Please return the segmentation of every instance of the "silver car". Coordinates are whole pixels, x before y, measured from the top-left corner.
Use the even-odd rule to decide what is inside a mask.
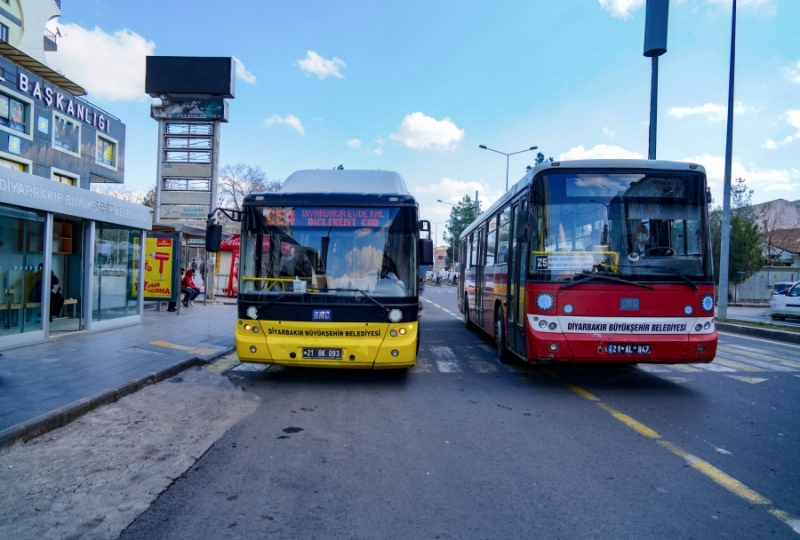
[[[774,293],[770,301],[769,315],[775,320],[782,320],[789,316],[796,317],[800,317],[800,282],[795,282],[791,287],[780,292]]]

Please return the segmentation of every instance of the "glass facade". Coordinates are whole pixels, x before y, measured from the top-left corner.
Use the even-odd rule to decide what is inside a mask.
[[[102,321],[140,314],[137,284],[141,259],[141,231],[113,224],[96,222],[95,233],[92,302],[92,321]]]
[[[0,337],[28,332],[41,331],[43,327],[42,315],[43,295],[50,292],[49,278],[43,276],[44,248],[45,214],[12,206],[0,205]]]

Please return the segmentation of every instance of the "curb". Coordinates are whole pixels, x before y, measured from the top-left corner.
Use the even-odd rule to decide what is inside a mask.
[[[800,333],[789,332],[780,330],[758,328],[747,326],[720,322],[716,322],[715,325],[718,330],[755,337],[759,337],[784,342],[796,344],[800,344]]]
[[[212,355],[206,356],[204,360],[197,356],[189,357],[178,363],[158,371],[154,371],[110,389],[82,399],[50,412],[41,415],[25,422],[0,431],[0,449],[8,447],[20,441],[25,442],[48,432],[64,426],[93,410],[116,401],[145,387],[172,377],[189,368],[207,363],[234,350],[236,346],[232,345]]]

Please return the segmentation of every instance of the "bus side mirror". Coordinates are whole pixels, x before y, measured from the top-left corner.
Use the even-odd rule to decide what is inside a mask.
[[[214,223],[208,223],[206,230],[205,247],[206,251],[215,253],[220,251],[221,240],[222,238],[222,226]]]
[[[418,262],[419,266],[424,266],[433,265],[433,240],[426,238],[419,238],[418,243],[419,260]]]

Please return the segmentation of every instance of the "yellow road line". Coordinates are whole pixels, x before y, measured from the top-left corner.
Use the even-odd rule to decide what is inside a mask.
[[[157,340],[150,343],[154,345],[170,348],[192,352],[196,354],[204,355],[208,355],[216,353],[220,351],[221,349],[209,347],[195,347],[177,344],[159,340]]]
[[[232,352],[232,353],[220,358],[206,368],[213,372],[220,374],[239,365],[240,363],[236,352]]]
[[[660,439],[661,437],[657,432],[642,424],[630,417],[617,411],[609,406],[601,402],[596,404],[608,412],[614,417],[633,429],[640,434],[648,438],[656,439]]]
[[[593,401],[600,407],[641,435],[651,439],[657,439],[658,444],[683,459],[693,468],[732,493],[753,504],[764,505],[772,505],[769,500],[737,480],[729,476],[709,463],[685,451],[661,437],[658,433],[629,416],[617,411],[604,403],[591,393],[575,385],[567,385],[572,391],[588,400]],[[789,526],[796,532],[800,533],[800,521],[783,511],[773,507],[767,509],[769,513]],[[558,376],[551,372],[551,376]]]
[[[669,441],[658,441],[661,446],[669,450],[676,455],[684,459],[688,464],[728,490],[751,503],[762,505],[767,505],[771,504],[769,500],[749,488],[743,484],[724,473],[712,465],[668,442]]]

